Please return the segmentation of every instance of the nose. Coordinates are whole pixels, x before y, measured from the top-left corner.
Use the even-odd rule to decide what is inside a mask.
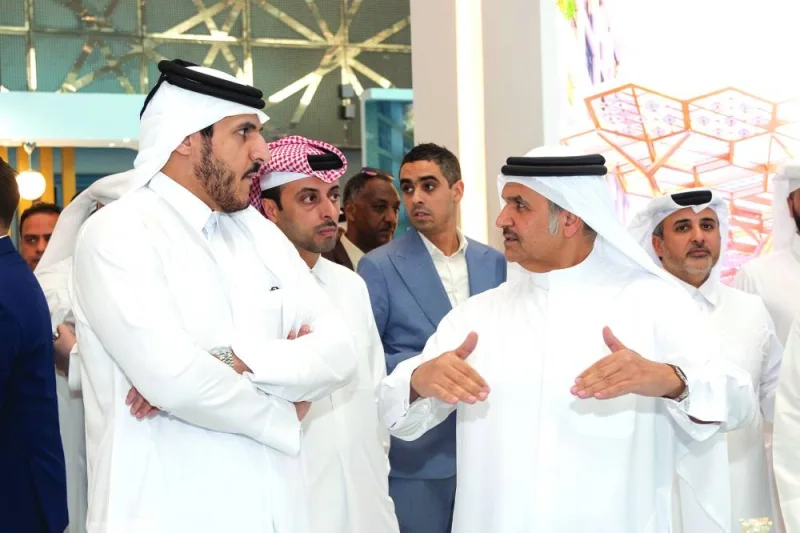
[[[396,225],[398,220],[398,213],[395,209],[391,208],[389,208],[386,212],[384,219],[385,221],[394,225]]]
[[[501,210],[496,219],[495,223],[496,227],[501,229],[507,226],[512,226],[510,218],[507,214],[508,205],[505,205]]]
[[[323,203],[323,208],[320,214],[323,220],[332,220],[338,222],[339,213],[340,209],[340,202],[336,200],[329,199],[328,201]]]
[[[411,199],[412,205],[416,205],[421,204],[423,203],[422,198],[422,196],[420,188],[414,188],[414,189],[411,195]]]
[[[704,243],[704,234],[702,230],[698,225],[692,229],[692,233],[691,237],[693,242],[699,245]]]
[[[47,240],[43,238],[39,238],[37,241],[36,249],[37,253],[41,255],[42,254],[44,253],[47,246]]]
[[[261,135],[257,135],[252,147],[251,148],[250,156],[252,161],[260,161],[265,164],[269,162],[271,155],[267,143]]]

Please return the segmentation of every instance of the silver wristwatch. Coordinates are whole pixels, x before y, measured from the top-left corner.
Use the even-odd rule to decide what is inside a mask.
[[[235,355],[233,351],[230,347],[217,347],[212,349],[208,352],[219,360],[233,369],[234,365]]]
[[[689,387],[688,380],[685,374],[680,367],[667,363],[668,366],[671,367],[676,374],[682,382],[684,386],[683,392],[676,398],[673,400],[680,402],[686,399],[689,395]]]

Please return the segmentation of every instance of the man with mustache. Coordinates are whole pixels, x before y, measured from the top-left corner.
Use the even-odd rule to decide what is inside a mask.
[[[708,315],[723,344],[722,356],[749,373],[758,401],[759,409],[751,424],[726,434],[730,469],[732,524],[737,526],[740,519],[774,517],[764,425],[773,423],[776,390],[783,348],[776,335],[774,326],[763,302],[759,297],[723,285],[720,280],[720,255],[726,248],[729,230],[727,205],[720,196],[708,189],[694,189],[655,198],[631,221],[629,231],[656,263],[678,279],[701,311]],[[693,522],[692,514],[699,511],[686,496],[689,489],[682,483],[679,487],[684,531],[689,531],[688,525]]]
[[[348,333],[354,337],[358,358],[356,377],[345,387],[315,402],[304,420],[301,456],[311,510],[311,531],[329,533],[398,533],[398,527],[393,505],[388,493],[388,433],[379,422],[375,393],[386,373],[383,352],[364,282],[355,272],[321,257],[322,253],[332,250],[336,242],[340,195],[339,180],[346,170],[347,160],[338,149],[326,143],[291,135],[269,144],[271,160],[259,181],[260,199],[258,206],[270,221],[275,223],[295,246],[321,288],[326,292],[345,322]]]
[[[775,177],[773,181],[772,226],[772,253],[756,258],[742,266],[735,279],[735,286],[740,289],[761,296],[774,321],[780,341],[785,345],[793,319],[800,313],[800,234],[800,167],[800,163],[792,162],[786,164]]]
[[[532,533],[660,533],[672,531],[672,488],[675,475],[686,481],[700,509],[690,533],[727,533],[731,531],[727,454],[721,433],[749,423],[756,408],[750,376],[720,357],[719,339],[675,279],[656,265],[619,223],[607,186],[605,160],[601,155],[580,155],[566,146],[534,149],[524,157],[509,157],[497,180],[503,206],[495,224],[506,230],[505,257],[519,268],[508,282],[472,298],[446,315],[420,355],[400,363],[381,385],[380,400],[381,415],[393,435],[410,441],[420,439],[456,412],[458,478],[453,533],[519,532]]]
[[[347,181],[343,191],[342,202],[347,226],[345,232],[341,234],[333,250],[324,253],[323,257],[355,271],[364,254],[390,241],[394,236],[397,227],[400,202],[399,196],[393,184],[394,180],[391,175],[383,171],[364,167]]]
[[[133,170],[97,181],[64,211],[40,267],[47,268],[74,253],[71,295],[77,333],[85,411],[89,486],[87,531],[146,531],[150,532],[243,531],[258,533],[309,533],[307,500],[300,461],[301,423],[312,402],[349,383],[357,369],[354,345],[337,314],[286,237],[248,205],[251,183],[270,156],[260,130],[266,118],[261,92],[220,71],[177,60],[159,62],[161,77],[148,95],[141,113],[140,148]],[[158,411],[152,417],[134,418],[126,401],[131,385]],[[119,198],[89,218],[97,199],[113,189]],[[304,325],[311,332],[288,341]]]
[[[498,286],[506,280],[506,263],[500,252],[463,236],[457,225],[459,207],[464,188],[458,158],[446,148],[433,144],[420,144],[405,155],[400,170],[402,198],[413,228],[404,235],[367,254],[360,262],[358,272],[366,281],[389,372],[402,362],[420,353],[442,319],[450,310],[462,304],[470,297]],[[446,533],[450,531],[456,484],[455,416],[412,443],[392,438],[390,453],[391,469],[388,489],[394,500],[401,531],[415,533]]]

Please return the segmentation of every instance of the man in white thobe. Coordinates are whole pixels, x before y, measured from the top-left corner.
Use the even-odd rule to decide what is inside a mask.
[[[602,156],[563,157],[567,147],[544,147],[523,158],[510,158],[498,180],[504,206],[496,222],[503,229],[506,258],[522,267],[510,281],[451,310],[420,355],[401,364],[383,383],[380,399],[382,415],[392,434],[405,439],[417,438],[457,409],[458,483],[453,533],[515,532],[558,533],[597,531],[620,533],[665,533],[671,530],[672,488],[675,473],[693,489],[698,505],[707,513],[686,528],[689,533],[731,532],[726,448],[719,430],[731,430],[751,422],[756,407],[749,376],[719,358],[718,341],[686,294],[667,273],[658,268],[618,222],[602,176],[606,173]]]
[[[736,288],[758,295],[762,298],[772,317],[780,342],[785,345],[793,319],[800,313],[800,233],[800,192],[800,163],[794,162],[785,165],[773,180],[773,190],[772,253],[756,258],[742,266],[735,279]]]
[[[341,152],[329,144],[297,136],[290,136],[269,144],[271,159],[267,171],[260,179],[260,206],[268,218],[278,226],[295,246],[315,278],[345,321],[348,333],[353,335],[359,359],[356,376],[349,385],[314,403],[303,421],[304,432],[301,451],[304,474],[310,497],[311,531],[330,533],[399,533],[393,502],[388,493],[388,433],[379,420],[377,406],[377,391],[386,372],[383,350],[373,315],[366,284],[355,272],[321,257],[321,253],[332,250],[336,243],[340,195],[339,179],[346,170],[346,159]]]
[[[790,329],[783,356],[783,361],[776,396],[773,449],[774,470],[783,521],[786,533],[794,533],[800,530],[800,448],[798,444],[800,440],[800,378],[800,320],[795,320]]]
[[[129,192],[87,221],[89,198],[73,202],[60,239],[58,226],[53,237],[53,263],[74,252],[71,293],[77,330],[86,416],[89,495],[88,532],[307,532],[307,499],[298,458],[302,420],[312,402],[349,383],[357,361],[352,341],[288,239],[247,204],[251,181],[270,156],[259,130],[265,119],[260,92],[221,72],[177,61],[159,63],[162,75],[143,108],[139,153],[132,171],[100,180],[93,187],[108,189],[124,185]],[[131,386],[161,412],[138,421],[124,402]],[[303,325],[312,332],[293,341],[285,338]]]
[[[69,257],[45,268],[37,267],[35,274],[43,290],[48,304],[55,341],[54,351],[56,360],[56,382],[59,413],[59,424],[64,451],[67,476],[68,502],[70,522],[67,533],[81,533],[85,531],[87,503],[87,477],[85,431],[83,400],[80,390],[77,346],[74,331],[75,323],[68,291],[68,281],[71,276],[72,257]]]
[[[675,277],[692,298],[696,306],[709,317],[715,331],[722,339],[724,357],[748,373],[759,401],[759,410],[751,424],[726,434],[730,467],[732,523],[736,527],[741,519],[764,518],[773,519],[773,506],[765,442],[764,422],[773,422],[775,395],[783,348],[777,338],[772,321],[760,297],[722,285],[720,254],[726,249],[729,227],[728,207],[720,196],[708,189],[694,189],[655,198],[633,219],[629,231],[655,262]],[[685,514],[692,513],[691,502],[680,506]]]

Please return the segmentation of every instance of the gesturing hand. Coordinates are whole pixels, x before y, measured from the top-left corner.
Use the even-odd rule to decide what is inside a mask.
[[[61,323],[57,327],[57,335],[54,341],[54,357],[56,368],[65,375],[68,375],[70,353],[76,342],[76,337],[74,331],[70,325]]]
[[[611,399],[630,393],[652,397],[678,397],[685,386],[672,367],[662,363],[657,363],[644,358],[637,353],[625,347],[606,326],[603,330],[604,341],[612,353],[598,361],[578,376],[576,383],[571,390],[572,394],[581,398]]]
[[[132,387],[129,391],[125,401],[126,405],[131,405],[131,414],[140,420],[146,418],[151,418],[160,412],[160,410],[152,405],[138,392],[136,388]]]
[[[463,343],[454,350],[446,352],[435,358],[422,364],[412,373],[411,380],[412,393],[411,402],[418,397],[433,397],[450,404],[454,404],[460,401],[472,404],[486,399],[490,390],[485,381],[465,360],[472,353],[476,346],[478,338],[477,334],[473,332],[468,334]]]

